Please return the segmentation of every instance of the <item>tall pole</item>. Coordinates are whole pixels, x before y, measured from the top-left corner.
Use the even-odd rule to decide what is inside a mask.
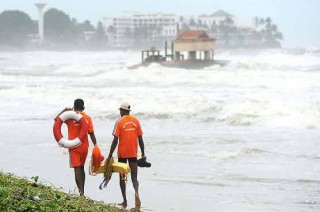
[[[35,4],[38,9],[38,14],[39,18],[38,23],[38,32],[40,40],[40,43],[42,43],[44,39],[44,23],[43,10],[46,5],[47,4],[42,1],[40,1]]]

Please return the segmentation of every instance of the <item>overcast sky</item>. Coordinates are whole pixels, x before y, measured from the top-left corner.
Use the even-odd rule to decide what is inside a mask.
[[[258,16],[259,17],[266,17],[270,16],[274,22],[278,25],[279,29],[284,35],[284,46],[291,47],[309,47],[316,46],[320,47],[320,0],[162,0],[160,1],[152,0],[69,0],[45,0],[48,4],[46,8],[56,8],[65,12],[72,17],[80,21],[88,19],[94,23],[106,16],[110,16],[119,14],[124,11],[154,12],[173,13],[179,15],[187,15],[210,14],[220,9],[224,10],[237,17],[241,17],[245,18]],[[34,5],[35,0],[0,0],[0,12],[7,10],[21,10],[30,15],[32,19],[37,19],[37,11]]]

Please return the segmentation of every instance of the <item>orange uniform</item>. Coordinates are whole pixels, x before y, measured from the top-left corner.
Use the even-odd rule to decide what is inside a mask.
[[[130,115],[124,115],[117,121],[114,128],[113,135],[119,138],[118,151],[118,158],[128,158],[137,157],[138,147],[138,136],[141,136],[143,133],[139,122],[134,116]]]
[[[75,148],[71,148],[69,149],[70,159],[70,165],[72,168],[82,166],[84,166],[88,152],[89,143],[88,140],[88,136],[87,134],[83,140],[81,145]],[[80,131],[80,125],[77,121],[73,120],[67,120],[66,123],[68,127],[68,139],[70,140],[74,139],[79,135]],[[94,132],[94,130],[92,122],[91,117],[89,116],[84,112],[78,112],[87,120],[88,126],[88,133],[90,133]]]

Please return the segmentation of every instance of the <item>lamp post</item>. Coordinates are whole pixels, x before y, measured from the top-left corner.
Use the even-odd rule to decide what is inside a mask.
[[[40,43],[42,43],[44,39],[44,23],[43,10],[46,5],[46,3],[41,0],[40,0],[36,2],[35,5],[38,9],[38,16],[39,14],[38,21],[38,32],[40,40]]]

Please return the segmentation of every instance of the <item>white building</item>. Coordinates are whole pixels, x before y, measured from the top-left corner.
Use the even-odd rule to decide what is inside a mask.
[[[104,25],[105,25],[109,40],[109,44],[118,47],[129,47],[137,43],[137,40],[144,40],[144,43],[153,44],[161,44],[166,40],[170,41],[174,39],[177,35],[177,19],[176,15],[172,14],[165,14],[161,13],[151,14],[144,14],[136,12],[123,12],[122,14],[116,17],[108,17],[104,18]]]
[[[209,36],[217,38],[215,42],[217,46],[239,46],[244,45],[251,46],[258,45],[261,41],[258,32],[257,18],[246,18],[236,17],[222,10],[219,10],[209,15],[189,16],[177,16],[173,14],[166,14],[160,13],[150,14],[146,14],[135,12],[124,12],[120,15],[115,17],[104,18],[104,23],[108,37],[109,45],[122,48],[135,47],[141,48],[160,47],[160,48],[164,46],[165,41],[172,42],[181,33],[186,30],[202,30],[208,33]]]
[[[241,29],[245,29],[256,30],[258,25],[256,19],[254,18],[234,18],[234,24],[237,28]]]

